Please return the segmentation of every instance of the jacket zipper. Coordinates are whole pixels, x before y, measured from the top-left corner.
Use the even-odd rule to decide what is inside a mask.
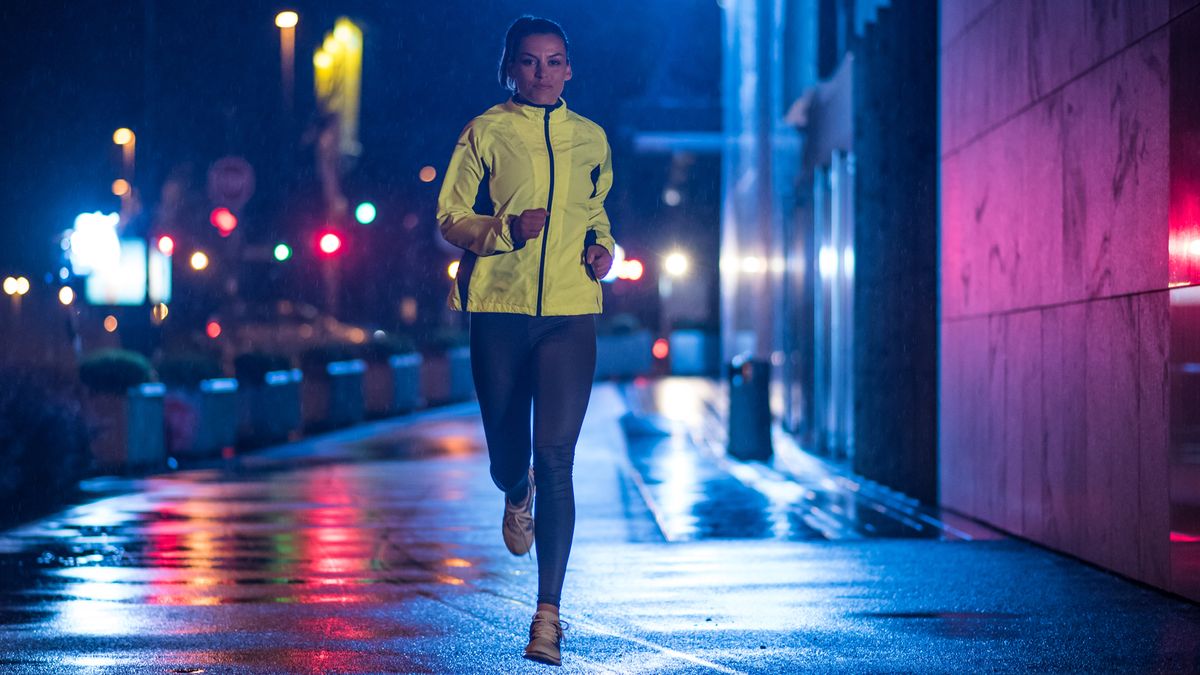
[[[543,307],[544,278],[545,274],[545,262],[551,216],[554,185],[554,155],[551,144],[550,129],[550,121],[551,109],[545,109],[544,132],[549,161],[549,187],[547,203],[547,220],[542,235],[541,258],[539,264],[539,281],[536,313],[538,317],[542,315]]]

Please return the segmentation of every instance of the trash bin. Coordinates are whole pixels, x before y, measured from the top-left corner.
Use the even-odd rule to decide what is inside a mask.
[[[748,355],[739,355],[730,363],[729,378],[729,420],[727,453],[740,460],[768,461],[773,453],[771,432],[772,426],[769,397],[770,363],[764,360],[754,359]]]

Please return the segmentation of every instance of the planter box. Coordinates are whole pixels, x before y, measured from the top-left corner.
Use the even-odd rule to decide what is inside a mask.
[[[424,359],[421,369],[421,391],[426,402],[430,405],[442,404],[470,400],[475,396],[473,377],[471,372],[470,353],[469,347],[458,347],[449,350],[443,354],[430,355]]]
[[[95,431],[90,446],[95,464],[99,468],[111,470],[122,469],[157,469],[165,465],[166,457],[164,442],[164,401],[165,387],[159,383],[149,383],[128,389],[127,394],[90,393],[87,397],[88,410]]]
[[[171,456],[181,458],[208,458],[220,456],[225,448],[231,448],[236,444],[239,419],[238,408],[238,383],[235,379],[217,378],[202,381],[197,389],[168,389],[165,396],[164,411],[167,432],[166,439],[167,452]]]
[[[597,354],[596,379],[630,379],[637,376],[650,374],[653,364],[652,351],[653,341],[651,333],[647,329],[623,334],[601,335],[597,337]]]
[[[669,337],[671,373],[675,375],[717,375],[720,371],[720,342],[717,334],[693,329],[681,329],[671,332]]]
[[[364,420],[365,412],[363,380],[367,365],[361,358],[348,361],[330,362],[323,370],[305,374],[302,385],[302,408],[305,429],[324,430],[354,425]]]
[[[391,355],[386,363],[372,362],[368,364],[364,377],[364,390],[366,411],[369,416],[382,417],[406,413],[417,409],[421,403],[420,378],[423,358],[418,354]]]
[[[240,445],[259,446],[285,442],[298,436],[302,425],[301,388],[304,377],[299,369],[267,372],[261,383],[242,382],[238,392],[239,400],[239,413],[238,436]]]

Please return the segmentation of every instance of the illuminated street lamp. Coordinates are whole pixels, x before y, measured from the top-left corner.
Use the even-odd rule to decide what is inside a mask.
[[[190,263],[192,268],[197,271],[201,271],[207,268],[209,264],[209,258],[203,251],[197,251],[190,257]]]
[[[280,30],[281,68],[281,74],[285,111],[290,115],[293,108],[294,91],[295,29],[298,23],[298,13],[289,10],[278,13],[275,18],[275,24]]]
[[[664,268],[668,275],[678,278],[686,275],[689,267],[689,260],[687,256],[680,252],[673,252],[666,257],[664,264]]]
[[[60,303],[65,306],[70,306],[75,301],[75,294],[73,289],[69,286],[65,286],[60,289],[58,296]]]
[[[133,180],[136,139],[135,135],[129,128],[120,128],[115,131],[112,138],[114,143],[122,147],[123,151],[123,177],[128,181]]]

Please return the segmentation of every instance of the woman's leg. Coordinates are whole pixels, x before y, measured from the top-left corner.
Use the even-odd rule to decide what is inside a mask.
[[[531,453],[530,418],[533,391],[529,345],[529,316],[495,313],[472,313],[470,320],[471,365],[490,458],[490,473],[495,484],[517,503],[525,497],[528,485],[527,477]]]
[[[533,352],[534,398],[534,469],[537,485],[535,501],[535,536],[539,573],[538,602],[558,606],[572,541],[575,517],[572,471],[575,448],[589,400],[595,372],[596,348],[595,320],[592,315],[542,318],[535,331]]]

